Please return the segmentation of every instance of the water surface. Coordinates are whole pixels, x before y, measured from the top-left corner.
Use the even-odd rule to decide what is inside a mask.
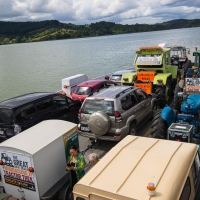
[[[0,101],[25,93],[43,91],[57,91],[61,89],[61,79],[73,75],[82,73],[87,74],[89,78],[91,78],[133,66],[133,62],[135,55],[135,51],[141,46],[156,45],[163,42],[167,43],[167,46],[177,45],[188,46],[200,46],[200,28],[188,28],[186,29],[181,29],[162,31],[138,33],[109,36],[94,37],[77,39],[72,39],[21,44],[5,45],[0,45]]]

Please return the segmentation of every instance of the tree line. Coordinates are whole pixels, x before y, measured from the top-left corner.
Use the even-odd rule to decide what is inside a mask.
[[[106,35],[122,34],[131,33],[142,32],[155,31],[184,28],[200,27],[200,19],[187,20],[185,19],[177,19],[179,20],[174,20],[166,22],[154,24],[141,24],[127,25],[117,24],[113,22],[107,22],[103,21],[89,24],[81,25],[77,25],[69,23],[62,23],[56,20],[49,20],[37,22],[38,21],[32,22],[8,22],[0,21],[0,45],[19,43],[35,42],[42,41],[54,40],[87,37],[101,36]]]

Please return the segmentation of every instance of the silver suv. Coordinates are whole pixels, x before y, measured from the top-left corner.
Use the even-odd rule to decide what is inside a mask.
[[[86,98],[79,111],[79,123],[78,128],[79,134],[85,137],[92,138],[97,138],[101,140],[119,141],[129,134],[136,135],[136,126],[142,122],[146,117],[152,116],[154,109],[157,109],[157,100],[153,94],[149,95],[144,91],[140,88],[131,86],[115,86],[104,90],[90,97]]]

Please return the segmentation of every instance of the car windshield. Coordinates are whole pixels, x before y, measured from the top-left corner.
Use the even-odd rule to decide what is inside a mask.
[[[110,80],[115,81],[121,81],[121,79],[122,75],[112,75],[110,79]]]
[[[93,88],[87,87],[76,87],[74,91],[75,94],[82,95],[88,95],[94,92]]]
[[[8,109],[0,109],[0,124],[9,124],[9,125],[13,123],[13,115],[12,110]]]
[[[86,99],[86,100],[82,108],[82,113],[89,114],[93,114],[93,113],[98,111],[102,111],[106,113],[110,116],[114,116],[114,103],[113,101],[97,100]]]
[[[183,51],[173,50],[170,52],[170,56],[173,57],[183,57],[182,52]]]
[[[139,55],[137,58],[136,63],[134,64],[139,65],[161,65],[162,59],[161,55]]]

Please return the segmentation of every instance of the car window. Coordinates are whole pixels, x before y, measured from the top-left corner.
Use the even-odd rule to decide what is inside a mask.
[[[128,94],[121,99],[121,106],[123,110],[127,110],[131,108],[132,107],[137,104],[137,101],[135,96],[133,92],[132,92]]]
[[[181,200],[188,200],[190,196],[191,191],[191,187],[190,178],[188,177],[185,184],[180,198],[178,199]]]
[[[76,87],[74,91],[74,94],[83,95],[88,95],[94,92],[93,88],[87,87]]]
[[[28,119],[32,118],[36,113],[36,110],[33,104],[26,106],[22,108],[21,108],[15,112],[16,118],[15,116],[16,120],[16,123],[21,123],[27,120]]]
[[[8,109],[0,109],[0,124],[12,124],[13,122],[13,114],[12,110]]]
[[[105,87],[108,87],[117,85],[117,83],[113,82],[106,82],[105,85]]]
[[[147,98],[147,94],[143,91],[139,89],[135,91],[137,92],[136,93],[139,101],[140,102],[146,99]]]
[[[65,97],[58,95],[59,96],[54,96],[53,99],[54,104],[55,102],[56,107],[58,107],[67,106],[68,104],[68,103]]]
[[[110,79],[110,80],[115,81],[121,81],[121,79],[122,75],[112,75]]]
[[[48,100],[44,100],[41,102],[36,104],[36,108],[37,106],[38,111],[42,111],[49,110],[51,108],[52,108],[53,105],[51,99],[46,99]]]
[[[66,96],[66,100],[68,104],[69,105],[70,105],[74,104],[73,100],[67,97]]]
[[[106,113],[110,116],[114,116],[114,103],[113,101],[97,100],[86,99],[84,104],[82,108],[82,113],[89,114],[93,114],[93,113],[98,111],[102,111]]]
[[[103,83],[99,85],[98,89],[100,90],[105,88],[106,87],[106,83]]]

